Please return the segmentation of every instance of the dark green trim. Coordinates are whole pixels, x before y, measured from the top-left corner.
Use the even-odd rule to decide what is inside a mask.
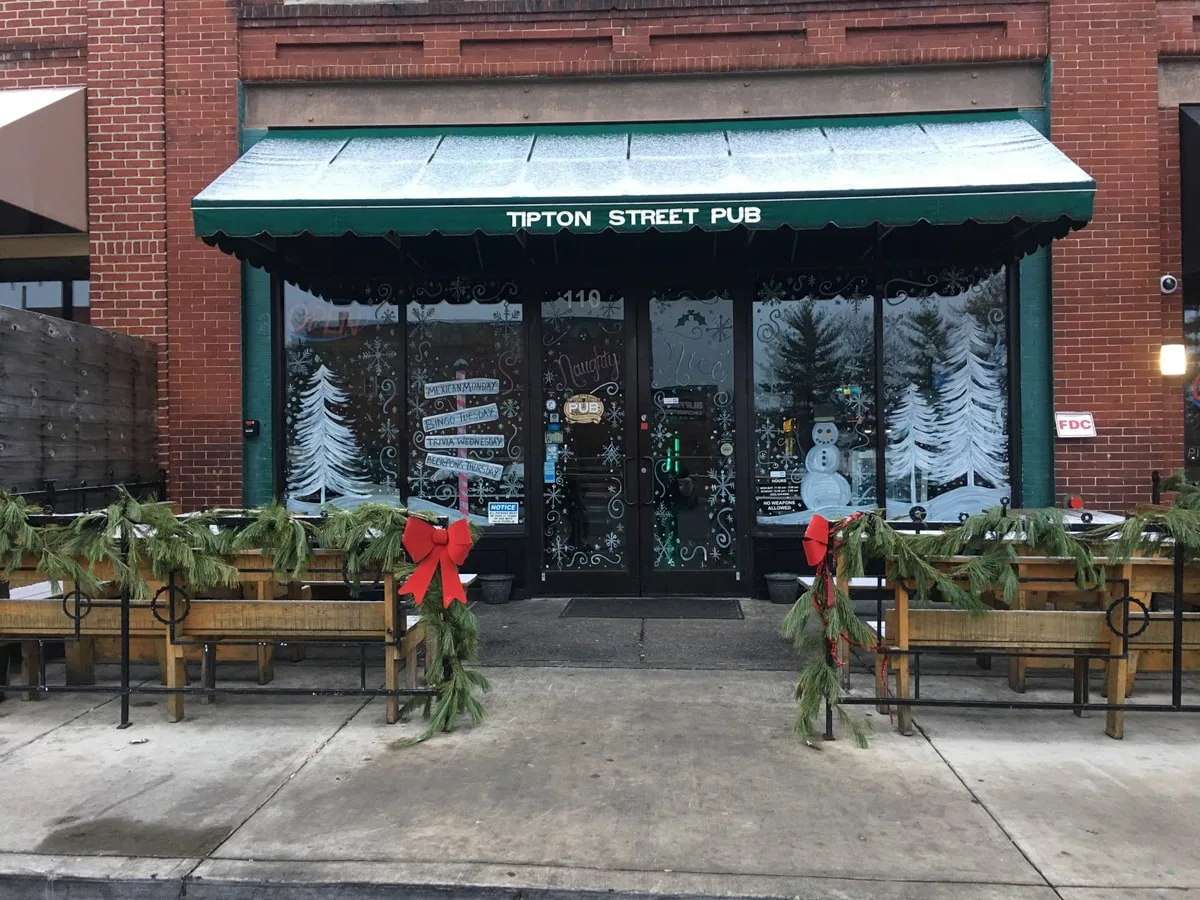
[[[249,508],[269,503],[273,493],[274,475],[273,447],[275,439],[271,384],[270,277],[264,270],[242,264],[242,395],[243,417],[260,421],[259,436],[243,439],[243,504]],[[265,130],[241,130],[244,90],[238,86],[240,153],[244,152],[267,135]]]
[[[1050,248],[1046,247],[1022,259],[1019,267],[1020,287],[1019,321],[1020,347],[1020,384],[1016,386],[1021,398],[1021,466],[1022,502],[1027,508],[1055,505],[1052,338],[1053,327],[1051,292]],[[1049,118],[1047,109],[1021,111],[1023,117],[1044,134],[1048,134]]]

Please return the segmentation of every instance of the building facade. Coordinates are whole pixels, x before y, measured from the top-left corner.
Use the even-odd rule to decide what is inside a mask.
[[[299,510],[377,500],[472,517],[490,528],[474,559],[481,570],[512,571],[524,592],[750,592],[765,572],[790,567],[807,517],[878,507],[944,521],[998,502],[1037,507],[1080,497],[1090,508],[1122,510],[1149,498],[1151,472],[1200,464],[1200,391],[1159,371],[1160,346],[1197,340],[1197,225],[1190,225],[1189,108],[1200,105],[1198,0],[1034,0],[1030,2],[642,2],[443,0],[420,4],[205,2],[201,0],[0,0],[0,90],[26,131],[78,149],[61,160],[32,159],[0,106],[0,149],[28,158],[29,174],[0,184],[0,302],[48,305],[160,343],[160,441],[173,495],[190,507],[259,504],[278,494]],[[1055,437],[1055,414],[1092,412],[1097,434],[1080,440]],[[66,185],[84,158],[86,190]],[[69,197],[27,188],[41,179]]]

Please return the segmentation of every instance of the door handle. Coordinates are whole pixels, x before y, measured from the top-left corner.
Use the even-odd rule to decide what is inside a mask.
[[[621,492],[621,501],[627,505],[632,505],[629,496],[629,488],[630,484],[629,473],[629,463],[637,463],[637,457],[633,456],[627,456],[624,460],[623,466]]]
[[[645,465],[642,473],[645,477],[639,484],[647,489],[640,490],[640,504],[644,506],[653,506],[655,501],[654,492],[654,461],[652,456],[644,455],[637,458],[641,461],[644,461]]]

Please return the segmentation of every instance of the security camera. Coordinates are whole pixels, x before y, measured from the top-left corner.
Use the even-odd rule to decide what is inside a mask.
[[[1175,275],[1169,274],[1161,275],[1160,282],[1160,286],[1162,294],[1173,294],[1178,290],[1179,282]]]

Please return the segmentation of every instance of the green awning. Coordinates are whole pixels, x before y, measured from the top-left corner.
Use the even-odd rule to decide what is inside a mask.
[[[1025,237],[1041,244],[1085,224],[1092,215],[1095,182],[1017,113],[993,114],[623,125],[431,128],[293,129],[271,131],[192,201],[196,232],[213,244],[228,238],[312,236],[396,236],[624,231],[664,231],[843,227],[1020,223],[1029,226]]]

